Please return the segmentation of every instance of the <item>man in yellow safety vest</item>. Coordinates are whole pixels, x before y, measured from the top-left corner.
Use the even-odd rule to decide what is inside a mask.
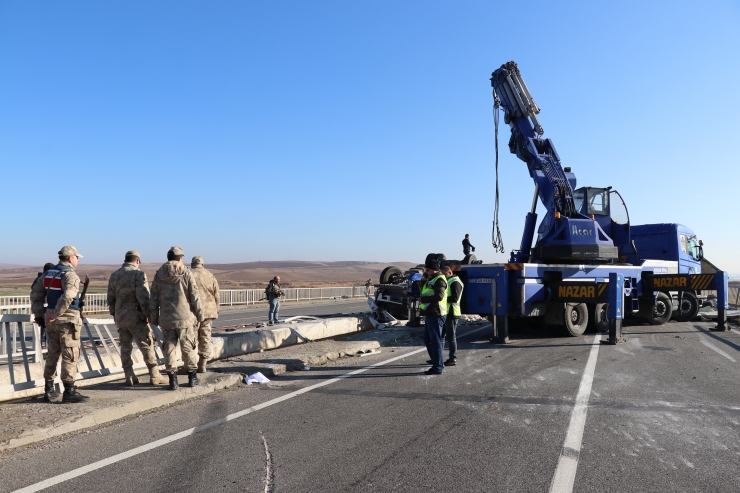
[[[423,284],[421,290],[421,296],[416,298],[420,303],[421,314],[425,317],[425,324],[424,341],[429,354],[432,367],[424,372],[428,375],[437,375],[443,373],[444,368],[443,359],[443,347],[442,332],[446,316],[448,312],[447,299],[447,282],[445,277],[440,271],[440,262],[436,259],[427,259],[425,266],[425,273],[428,279]]]
[[[447,292],[448,312],[444,326],[444,339],[447,339],[449,350],[449,357],[444,363],[445,366],[456,366],[456,361],[457,344],[456,339],[456,329],[461,313],[460,301],[461,301],[463,289],[463,284],[459,277],[455,275],[449,266],[444,266],[441,271],[444,275],[448,283]]]

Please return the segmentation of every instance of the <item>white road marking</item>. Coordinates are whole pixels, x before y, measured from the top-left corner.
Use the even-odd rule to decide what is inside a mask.
[[[209,429],[290,399],[324,386],[329,385],[350,377],[425,351],[425,347],[389,359],[304,388],[240,411],[228,415],[224,417],[199,426],[188,429],[183,431],[127,451],[50,478],[14,491],[13,493],[30,493],[39,491],[127,459],[181,439]],[[477,329],[461,334],[459,338],[472,334],[492,326],[488,324]]]
[[[728,354],[723,351],[719,348],[715,346],[702,337],[699,339],[702,344],[716,352],[734,363],[736,360]]]
[[[264,493],[272,493],[273,489],[273,481],[272,462],[272,458],[266,439],[260,430],[260,433],[264,445],[266,456],[266,467],[265,486]]]
[[[590,396],[598,353],[602,336],[600,334],[594,337],[593,344],[584,371],[572,413],[563,448],[549,489],[550,493],[572,493],[579,458]]]

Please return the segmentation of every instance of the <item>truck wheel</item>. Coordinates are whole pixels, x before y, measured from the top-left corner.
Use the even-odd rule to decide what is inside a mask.
[[[674,319],[679,322],[686,322],[694,319],[698,313],[699,309],[699,304],[697,298],[693,293],[687,291],[684,292],[678,308],[674,315]]]
[[[380,284],[390,284],[399,280],[402,275],[401,269],[395,266],[388,266],[381,272],[380,277]]]
[[[470,265],[474,263],[477,259],[475,255],[473,254],[469,254],[464,257],[464,258],[461,263],[461,265]]]
[[[588,304],[589,330],[592,330],[596,332],[609,332],[608,303],[597,303],[595,304]]]
[[[647,318],[650,324],[655,325],[662,325],[669,321],[671,318],[673,310],[672,306],[672,302],[670,298],[666,293],[658,292],[655,302],[655,305],[651,314]]]
[[[580,336],[584,333],[588,324],[588,312],[586,304],[582,303],[566,303],[565,306],[564,321],[564,325],[567,335],[575,337]]]

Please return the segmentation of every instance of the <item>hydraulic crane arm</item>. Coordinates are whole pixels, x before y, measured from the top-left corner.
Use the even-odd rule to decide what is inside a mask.
[[[527,216],[520,249],[512,252],[511,262],[527,262],[531,259],[576,261],[582,260],[609,261],[617,257],[617,250],[612,240],[599,225],[592,216],[587,216],[577,208],[574,193],[576,178],[569,168],[563,169],[560,159],[551,140],[543,137],[544,131],[537,117],[540,111],[523,79],[516,63],[511,60],[492,73],[491,82],[496,107],[501,106],[504,111],[504,121],[511,127],[510,151],[526,163],[530,174],[535,183],[535,197],[531,211]],[[537,217],[535,211],[538,196],[547,210],[547,214],[540,226],[538,244],[532,248]]]
[[[549,212],[558,212],[565,217],[583,217],[577,212],[573,197],[573,188],[561,165],[559,157],[550,139],[542,139],[544,131],[536,116],[540,111],[522,78],[516,63],[512,61],[503,65],[492,74],[491,83],[494,90],[494,98],[498,99],[504,110],[504,122],[510,125],[512,134],[509,143],[510,151],[527,164],[530,174],[538,188],[538,195]],[[573,182],[575,186],[575,176],[571,176]]]

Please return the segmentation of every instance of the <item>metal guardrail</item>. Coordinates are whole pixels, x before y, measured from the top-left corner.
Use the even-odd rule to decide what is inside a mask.
[[[43,371],[44,367],[44,354],[48,351],[42,347],[39,326],[32,322],[32,315],[28,314],[0,315],[0,395],[0,401],[42,394],[44,385]],[[84,386],[91,385],[120,377],[123,372],[119,340],[114,338],[109,328],[114,326],[113,319],[96,319],[84,318],[80,337],[81,355],[77,365],[77,381]],[[132,355],[134,372],[140,373],[149,371],[140,352],[135,346]],[[154,346],[159,365],[165,363],[161,349],[162,335],[159,327],[151,326],[159,344]],[[59,375],[61,362],[61,357],[57,369],[56,385],[60,383]]]
[[[300,288],[284,288],[281,302],[361,297],[365,297],[367,292],[365,286],[352,286],[348,287]],[[241,290],[220,290],[220,306],[255,305],[259,303],[266,303],[264,289],[245,289]],[[29,296],[0,296],[0,314],[30,314],[31,301]],[[108,313],[107,298],[107,293],[87,294],[83,315]],[[371,295],[374,287],[370,287]]]

